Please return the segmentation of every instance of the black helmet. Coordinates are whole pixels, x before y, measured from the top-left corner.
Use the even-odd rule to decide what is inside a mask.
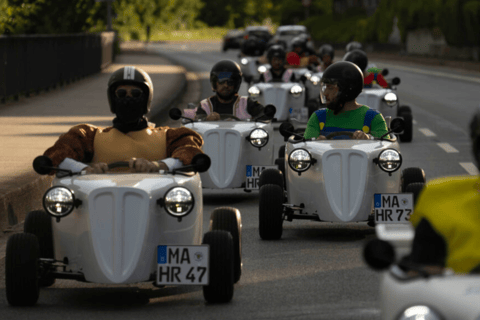
[[[362,71],[363,72],[366,68],[368,64],[368,60],[367,56],[365,52],[359,49],[354,50],[346,53],[344,57],[343,56],[343,61],[348,61],[356,64]]]
[[[112,113],[116,113],[115,110],[115,92],[116,88],[120,85],[134,85],[139,86],[147,97],[146,102],[144,108],[144,114],[148,113],[150,109],[153,96],[153,85],[150,77],[144,70],[137,68],[133,66],[128,66],[119,69],[113,72],[108,82],[108,86],[107,90],[108,100]]]
[[[246,55],[249,56],[261,56],[263,53],[265,49],[265,44],[258,37],[251,35],[249,37],[242,42],[241,48],[241,52]]]
[[[293,38],[291,42],[292,49],[294,52],[295,47],[300,47],[302,51],[301,51],[302,53],[306,51],[307,49],[306,42],[307,44],[307,38],[306,38],[302,36],[298,36],[294,38]]]
[[[362,71],[358,67],[358,66],[350,62],[342,61],[341,62],[337,62],[329,66],[322,75],[321,82],[326,83],[334,83],[338,85],[340,92],[339,100],[343,102],[348,102],[353,100],[360,94],[363,89],[363,84],[364,80]]]
[[[326,55],[330,56],[332,61],[333,61],[334,57],[334,52],[335,52],[333,47],[332,46],[328,44],[323,44],[319,49],[318,54],[321,60],[325,54]]]
[[[480,106],[476,108],[476,111],[473,118],[470,123],[470,135],[472,142],[472,149],[474,157],[476,161],[477,167],[480,167]]]
[[[356,41],[352,41],[347,44],[346,47],[345,51],[348,52],[349,52],[356,49],[362,49],[362,44]]]
[[[223,79],[228,78],[234,81],[234,94],[238,93],[242,80],[242,72],[240,66],[235,62],[231,60],[222,60],[215,64],[212,68],[210,74],[210,80],[213,91],[217,90],[216,89],[216,83],[219,79]]]
[[[284,46],[278,45],[274,45],[270,47],[267,52],[267,60],[271,63],[272,58],[275,57],[281,58],[284,62],[286,58],[286,52],[283,47]]]

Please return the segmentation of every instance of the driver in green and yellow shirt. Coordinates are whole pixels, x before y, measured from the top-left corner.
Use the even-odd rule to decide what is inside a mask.
[[[328,135],[335,132],[346,131],[352,133],[334,137],[337,139],[342,139],[349,136],[353,139],[371,139],[375,137],[379,138],[388,132],[387,125],[381,113],[364,105],[357,104],[355,99],[361,92],[363,88],[363,73],[354,63],[342,61],[333,64],[326,69],[322,76],[321,83],[321,93],[322,103],[326,105],[327,109],[321,109],[314,112],[309,119],[304,136],[307,139],[315,138],[318,140],[325,140]],[[385,138],[390,138],[388,134]]]

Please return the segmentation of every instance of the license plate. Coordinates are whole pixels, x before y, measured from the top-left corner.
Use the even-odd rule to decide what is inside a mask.
[[[271,168],[277,169],[277,167],[275,166],[259,166],[247,165],[246,168],[246,176],[245,189],[252,190],[259,189],[258,183],[261,172],[266,169]]]
[[[202,245],[200,246],[157,246],[157,278],[156,283],[159,285],[209,285],[209,245]]]
[[[413,212],[413,193],[406,193],[402,194],[374,194],[374,214],[376,223],[408,223],[410,216]]]

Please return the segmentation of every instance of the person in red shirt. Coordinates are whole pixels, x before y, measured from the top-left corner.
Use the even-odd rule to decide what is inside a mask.
[[[343,61],[347,61],[351,62],[355,64],[363,71],[364,75],[364,88],[372,88],[373,84],[377,84],[384,88],[389,88],[390,86],[381,73],[381,70],[377,68],[371,68],[367,70],[368,60],[366,53],[361,50],[357,49],[349,52],[344,56]]]

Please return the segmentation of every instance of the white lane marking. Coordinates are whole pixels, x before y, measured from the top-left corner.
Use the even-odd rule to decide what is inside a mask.
[[[416,120],[412,120],[412,123],[416,125],[417,123],[417,121]]]
[[[459,151],[448,143],[438,143],[436,144],[448,153],[458,153]]]
[[[428,75],[444,77],[454,79],[467,81],[480,83],[480,78],[464,76],[453,74],[446,73],[442,72],[430,71],[407,67],[396,65],[380,62],[379,61],[380,64],[388,66],[391,68],[400,69],[400,70],[409,71],[415,73],[425,74]]]
[[[473,163],[469,162],[466,163],[464,162],[459,164],[471,175],[477,175],[479,174],[479,170],[478,169]]]
[[[426,128],[420,128],[419,131],[423,133],[425,136],[430,137],[436,136],[436,134],[430,130]]]

